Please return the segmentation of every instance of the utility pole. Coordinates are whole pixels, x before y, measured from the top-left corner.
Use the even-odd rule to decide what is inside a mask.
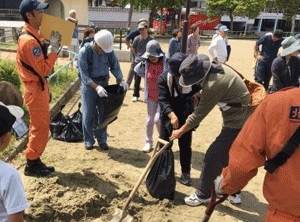
[[[189,18],[190,8],[191,0],[187,0],[186,12],[185,19],[183,23],[183,34],[182,41],[181,52],[185,54],[186,54],[187,44],[187,40],[189,29]]]

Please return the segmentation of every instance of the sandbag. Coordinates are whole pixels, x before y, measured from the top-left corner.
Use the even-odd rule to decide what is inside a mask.
[[[67,125],[67,121],[64,116],[62,112],[62,110],[65,106],[66,105],[62,105],[59,111],[55,116],[51,122],[50,123],[50,130],[52,138],[57,139],[58,139],[62,132],[63,128]]]
[[[172,200],[174,199],[176,182],[174,170],[174,158],[172,150],[168,148],[157,158],[150,171],[147,177],[146,182],[146,186],[148,191],[152,197],[162,200],[165,198]]]
[[[57,140],[68,142],[78,142],[83,141],[82,124],[82,114],[80,110],[81,104],[80,102],[78,105],[78,110],[75,112],[70,116],[66,115],[65,117],[62,113],[62,109],[64,108],[64,105],[62,106],[59,112],[50,123],[50,129],[52,137]]]
[[[22,107],[23,103],[23,99],[22,94],[18,88],[9,82],[5,81],[0,81],[0,101],[4,103],[6,105],[15,105],[21,107]]]
[[[104,87],[107,92],[108,96],[109,97],[104,97],[104,112],[102,121],[98,127],[98,129],[102,129],[106,127],[111,123],[117,119],[117,116],[120,110],[124,100],[126,93],[123,88],[118,84],[114,84],[116,85],[111,85]]]

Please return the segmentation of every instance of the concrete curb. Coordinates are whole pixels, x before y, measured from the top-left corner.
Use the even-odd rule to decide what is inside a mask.
[[[65,104],[69,102],[76,92],[80,88],[80,84],[81,82],[79,78],[76,78],[69,86],[61,96],[56,99],[55,104],[51,105],[50,103],[50,119],[54,119],[53,118],[58,112],[61,106],[61,105]],[[14,145],[15,150],[7,157],[6,157],[4,161],[7,162],[15,158],[17,154],[23,150],[26,146],[28,142],[28,134],[21,139],[16,141]]]

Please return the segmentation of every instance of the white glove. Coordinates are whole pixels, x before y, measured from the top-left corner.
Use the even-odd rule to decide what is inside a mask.
[[[215,186],[215,193],[218,195],[223,195],[227,194],[221,189],[223,179],[224,179],[222,175],[220,176],[218,176],[215,180],[214,182]]]
[[[100,97],[107,97],[107,95],[108,97],[107,92],[102,86],[98,85],[96,88],[97,93],[99,96]]]
[[[128,85],[123,79],[120,83],[120,86],[122,86],[125,92],[126,91],[128,90]]]
[[[50,43],[52,52],[57,53],[59,49],[62,36],[61,35],[58,31],[53,31],[51,32]]]

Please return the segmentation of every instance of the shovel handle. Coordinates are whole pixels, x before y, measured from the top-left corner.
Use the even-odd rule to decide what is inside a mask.
[[[133,197],[133,196],[139,187],[144,178],[155,161],[162,152],[169,146],[170,142],[164,141],[166,140],[158,139],[158,143],[161,143],[165,145],[150,159],[138,181],[133,189],[130,194],[125,204],[122,209],[122,210],[124,213],[126,209],[130,203]]]
[[[213,186],[211,194],[211,200],[205,212],[205,214],[202,219],[201,222],[205,222],[209,221],[210,218],[214,210],[217,205],[223,202],[227,199],[228,195],[228,194],[222,196],[222,198],[220,198],[217,202],[216,199],[215,187]]]

